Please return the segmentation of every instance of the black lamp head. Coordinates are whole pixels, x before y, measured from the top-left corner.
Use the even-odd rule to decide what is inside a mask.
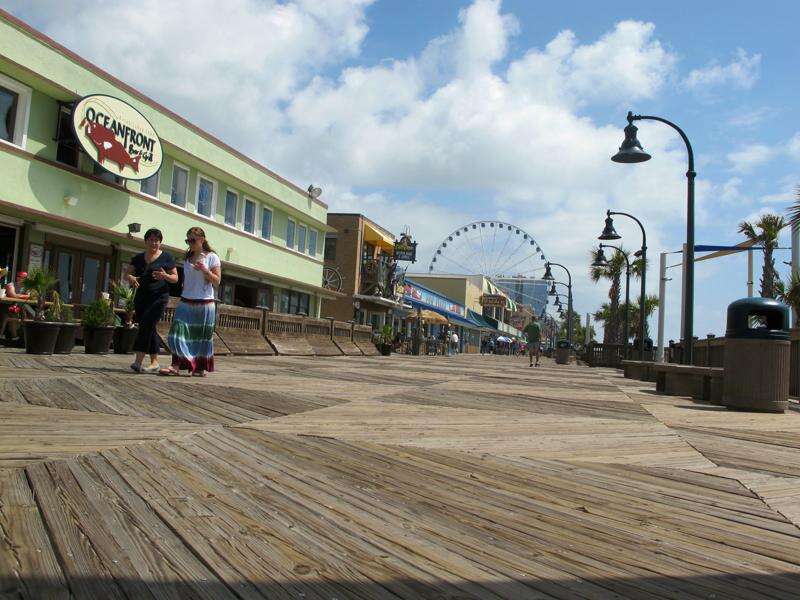
[[[630,111],[627,116],[628,124],[624,129],[625,137],[623,142],[619,149],[618,153],[612,156],[611,160],[620,163],[635,163],[644,162],[650,159],[651,155],[644,151],[636,136],[638,129],[633,123],[633,116]]]
[[[543,276],[543,280],[548,281],[552,281],[555,279],[554,278],[551,271],[551,267],[549,262],[545,263],[546,268],[545,273]]]
[[[555,286],[555,282],[553,282],[548,292],[548,295],[551,296],[555,296],[557,295],[557,291]]]
[[[605,220],[605,226],[601,234],[598,238],[600,240],[614,240],[622,238],[615,230],[613,220],[609,212]]]
[[[595,257],[591,265],[593,267],[604,267],[608,265],[607,259],[606,258],[602,247],[599,247],[595,254]]]

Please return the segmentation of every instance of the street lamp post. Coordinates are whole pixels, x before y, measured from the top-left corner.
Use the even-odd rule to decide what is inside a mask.
[[[622,163],[637,163],[649,160],[651,156],[644,151],[636,136],[637,128],[632,122],[638,120],[652,120],[661,122],[673,128],[681,137],[685,144],[688,156],[687,183],[687,226],[686,243],[687,247],[684,271],[686,278],[686,285],[684,289],[684,312],[683,341],[684,345],[683,360],[684,364],[692,364],[693,346],[693,318],[695,227],[694,223],[695,203],[694,184],[696,176],[693,151],[690,141],[682,129],[675,124],[661,117],[646,115],[635,115],[629,111],[627,116],[628,124],[625,128],[625,138],[617,153],[612,157],[612,161]]]
[[[630,262],[625,252],[619,247],[601,243],[593,261],[592,266],[597,267],[602,267],[608,265],[602,249],[607,247],[614,249],[620,253],[624,259],[626,264],[626,282],[625,305],[626,306],[624,318],[624,344],[623,353],[625,358],[628,358],[629,323],[630,303],[629,287],[630,285]]]
[[[647,248],[646,241],[646,234],[643,225],[639,219],[628,213],[617,211],[613,211],[609,209],[607,213],[604,230],[598,238],[603,241],[620,239],[622,237],[614,230],[612,215],[616,215],[625,216],[635,221],[638,225],[642,234],[642,244],[640,252],[642,264],[642,270],[640,278],[641,285],[640,296],[639,335],[640,346],[639,349],[639,359],[645,361],[644,339],[646,318],[645,308],[646,296],[646,277],[647,265],[646,252]]]
[[[568,274],[568,288],[567,339],[571,349],[572,345],[572,316],[573,305],[572,286],[571,273],[564,265],[552,262],[546,262],[545,264],[546,270],[543,279],[547,281],[555,281],[551,271],[551,266],[557,266],[562,268]]]

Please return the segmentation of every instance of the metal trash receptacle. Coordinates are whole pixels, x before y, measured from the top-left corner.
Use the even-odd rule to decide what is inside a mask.
[[[725,340],[723,398],[721,403],[730,409],[776,412],[784,412],[788,405],[790,370],[789,307],[770,298],[744,298],[730,304],[727,311],[727,326]]]
[[[556,353],[555,359],[557,364],[569,364],[570,353],[571,351],[569,343],[567,340],[562,339],[557,342]]]

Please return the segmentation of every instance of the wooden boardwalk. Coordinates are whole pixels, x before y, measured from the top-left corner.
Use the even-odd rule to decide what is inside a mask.
[[[552,364],[530,370],[523,359],[490,356],[361,358],[231,357],[219,359],[219,371],[207,379],[162,378],[125,372],[129,357],[35,357],[0,351],[0,598],[127,599],[151,598],[310,599],[624,598],[737,599],[800,597],[800,414],[795,403],[786,415],[733,413],[684,398],[656,395],[651,384],[624,380],[616,371]]]

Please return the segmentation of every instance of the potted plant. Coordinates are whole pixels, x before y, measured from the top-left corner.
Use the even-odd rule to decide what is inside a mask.
[[[385,324],[376,338],[376,345],[382,356],[390,356],[392,349],[392,326],[389,324]]]
[[[60,323],[60,327],[54,350],[54,354],[70,354],[74,347],[79,324],[74,322],[74,315],[71,307],[64,304],[58,292],[53,290],[51,304],[47,311],[48,320]]]
[[[124,309],[125,313],[124,322],[115,328],[113,339],[113,345],[114,353],[119,354],[128,354],[132,352],[133,345],[138,332],[138,328],[134,323],[135,302],[134,304],[135,289],[112,281],[111,286],[112,295],[117,305]]]
[[[46,300],[48,292],[54,287],[57,281],[56,276],[41,269],[33,269],[25,278],[22,283],[35,303],[33,319],[25,320],[23,324],[25,335],[25,344],[26,352],[32,354],[53,354],[60,327],[59,322],[49,321],[46,309]]]
[[[87,305],[84,310],[82,320],[85,352],[89,354],[105,354],[109,352],[114,333],[116,318],[110,302],[101,298]]]

